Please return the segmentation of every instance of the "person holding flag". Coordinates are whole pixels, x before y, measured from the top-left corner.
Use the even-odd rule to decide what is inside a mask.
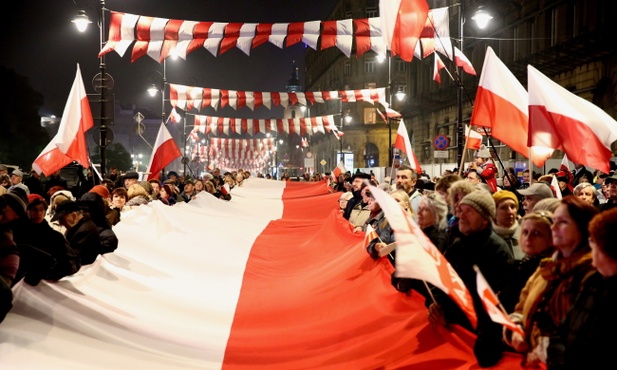
[[[497,192],[497,183],[496,176],[498,172],[497,167],[493,163],[491,157],[490,151],[485,145],[481,145],[480,149],[476,153],[475,157],[475,161],[470,164],[469,170],[475,170],[482,179],[489,187],[492,193]]]
[[[477,265],[483,272],[491,287],[499,293],[510,278],[510,266],[513,256],[505,241],[493,231],[492,222],[495,218],[496,208],[495,203],[490,193],[484,190],[475,190],[464,197],[458,204],[459,230],[462,236],[455,240],[445,251],[444,256],[452,266],[471,293],[477,317],[477,327],[473,328],[467,318],[457,304],[448,296],[441,291],[433,289],[435,301],[429,308],[429,321],[435,325],[458,324],[478,334],[474,349],[474,353],[480,366],[487,367],[495,365],[501,358],[505,347],[502,342],[502,330],[500,325],[492,321],[484,308],[481,297],[477,293],[476,275],[473,266]]]

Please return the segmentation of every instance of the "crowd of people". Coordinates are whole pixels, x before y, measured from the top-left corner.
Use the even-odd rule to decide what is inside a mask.
[[[200,178],[183,177],[170,170],[163,181],[156,179],[140,181],[138,172],[128,172],[120,174],[116,168],[110,168],[110,174],[95,185],[90,170],[72,187],[59,171],[44,179],[34,171],[28,176],[18,169],[11,170],[0,164],[0,180],[7,180],[0,183],[0,322],[12,307],[12,287],[21,280],[34,287],[42,280],[55,281],[76,273],[83,266],[92,264],[99,255],[114,252],[118,247],[118,239],[112,228],[122,219],[122,214],[134,208],[157,200],[171,207],[180,202],[189,202],[202,192],[227,201],[231,199],[230,190],[251,176],[249,172],[241,170],[223,173],[217,168]]]
[[[342,175],[332,190],[342,192],[339,201],[341,215],[360,231],[374,230],[376,234],[367,246],[367,252],[373,259],[388,258],[395,267],[396,250],[380,253],[397,239],[383,212],[371,194],[369,185],[377,186],[388,193],[415,219],[430,241],[439,249],[467,287],[472,297],[478,324],[473,326],[466,314],[446,293],[422,281],[397,277],[396,270],[392,276],[392,287],[405,294],[420,294],[424,296],[430,323],[441,326],[459,325],[477,334],[473,351],[480,367],[495,366],[507,351],[522,353],[523,367],[557,369],[603,368],[612,361],[610,349],[617,344],[613,334],[617,321],[611,314],[617,307],[617,245],[612,244],[617,232],[617,173],[592,172],[577,164],[574,171],[563,168],[549,171],[549,175],[541,176],[526,170],[521,179],[509,168],[501,178],[485,152],[478,150],[473,166],[459,176],[457,170],[447,171],[439,178],[430,180],[404,165],[397,169],[395,178],[380,184],[370,174],[360,173]],[[507,329],[490,318],[478,293],[475,266],[477,266],[499,299],[501,308],[521,330],[523,334]],[[560,189],[555,189],[553,176]]]
[[[430,323],[441,326],[460,325],[477,335],[474,351],[480,367],[494,366],[506,351],[522,353],[524,366],[569,369],[605,364],[615,341],[611,335],[617,322],[611,314],[616,307],[617,249],[611,242],[617,229],[617,173],[591,172],[578,164],[573,172],[563,168],[542,176],[524,170],[521,180],[510,168],[501,176],[484,151],[479,150],[473,165],[460,175],[455,168],[432,180],[404,164],[397,168],[394,178],[379,182],[372,173],[344,173],[332,182],[328,174],[305,174],[300,181],[326,181],[334,192],[341,192],[338,201],[340,214],[358,232],[373,230],[376,236],[368,243],[367,252],[372,259],[387,258],[396,268],[396,236],[368,185],[376,186],[390,194],[418,225],[455,270],[471,293],[478,323],[474,327],[468,317],[447,294],[424,282],[391,274],[393,288],[404,294],[419,294],[424,297]],[[119,244],[113,228],[128,210],[157,200],[169,206],[190,201],[203,192],[224,200],[231,200],[230,190],[251,176],[248,171],[222,172],[215,169],[198,178],[180,176],[171,170],[164,180],[140,181],[137,172],[119,173],[114,167],[98,185],[86,180],[78,187],[69,188],[58,172],[45,179],[0,166],[0,322],[11,308],[12,287],[21,280],[35,286],[43,279],[53,281],[74,274],[84,265],[92,264],[99,255],[115,252]],[[490,318],[477,291],[475,265],[499,297],[501,307],[521,329],[521,333],[505,329]],[[290,181],[290,176],[282,176],[281,180]],[[551,186],[556,179],[559,189]]]

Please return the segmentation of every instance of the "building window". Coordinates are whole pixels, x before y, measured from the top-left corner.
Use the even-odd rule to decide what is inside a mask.
[[[344,63],[344,75],[346,76],[350,76],[351,74],[351,62],[348,60],[347,59]]]
[[[378,9],[375,7],[367,7],[365,11],[366,17],[367,18],[371,18],[378,17]]]
[[[405,61],[398,59],[395,62],[395,71],[398,72],[406,72],[406,68],[407,64]]]
[[[376,62],[374,58],[367,58],[365,59],[364,60],[364,73],[367,74],[371,73],[375,73],[376,69]]]
[[[375,144],[371,143],[366,143],[364,150],[364,160],[365,166],[366,168],[370,168],[378,166],[379,162],[379,150]]]
[[[376,124],[377,122],[377,117],[376,108],[370,107],[368,107],[363,109],[363,116],[364,124]]]

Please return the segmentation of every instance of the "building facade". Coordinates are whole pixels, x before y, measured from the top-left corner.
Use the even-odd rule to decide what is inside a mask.
[[[358,58],[353,51],[350,59],[334,48],[315,51],[309,48],[306,54],[305,91],[356,89],[386,86],[392,107],[403,115],[414,150],[423,166],[438,162],[456,164],[460,159],[463,144],[462,127],[469,122],[486,49],[490,46],[525,87],[527,83],[527,65],[532,65],[553,80],[579,96],[593,102],[610,115],[616,118],[617,98],[617,43],[611,39],[617,29],[613,18],[617,13],[617,2],[609,0],[483,1],[428,0],[431,9],[449,7],[451,40],[470,60],[479,75],[475,76],[460,71],[460,85],[456,79],[457,71],[450,61],[442,57],[449,72],[441,71],[441,85],[433,80],[433,56],[406,63],[395,56],[380,63],[378,56],[370,50]],[[349,113],[353,118],[352,123],[341,123],[344,134],[341,145],[332,135],[314,135],[310,144],[318,160],[323,157],[330,163],[336,163],[336,153],[342,149],[354,154],[354,168],[389,167],[389,149],[396,133],[398,122],[391,122],[391,126],[381,118],[377,111],[383,107],[366,103],[344,103],[333,101],[312,108],[315,115],[338,113],[340,118]],[[366,0],[340,0],[328,19],[352,19],[376,17],[379,13],[378,1]],[[515,161],[525,161],[524,157],[501,144],[497,139],[491,139],[495,154],[508,165]],[[450,139],[446,158],[435,159],[434,138],[442,134]],[[470,19],[481,7],[494,17],[485,29],[478,28]],[[393,97],[396,91],[405,91],[406,99],[399,102]],[[553,157],[562,157],[562,153],[556,152]]]

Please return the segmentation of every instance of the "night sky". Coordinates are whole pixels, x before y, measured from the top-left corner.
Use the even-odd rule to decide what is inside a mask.
[[[27,77],[34,89],[45,95],[45,103],[39,114],[61,116],[79,62],[87,93],[93,93],[92,80],[99,70],[99,30],[93,22],[85,33],[79,33],[71,22],[80,6],[75,4],[89,4],[88,15],[95,22],[96,13],[91,4],[97,5],[99,0],[29,0],[11,3],[12,10],[5,13],[2,29],[0,64],[13,69],[19,74]],[[284,91],[292,70],[292,61],[296,60],[302,81],[303,56],[304,47],[301,43],[290,48],[280,49],[269,42],[252,50],[249,57],[238,49],[233,49],[216,58],[203,48],[188,55],[186,61],[167,59],[167,82],[224,89],[259,91]],[[201,21],[238,22],[270,22],[274,23],[323,20],[332,9],[335,0],[307,1],[264,0],[198,0],[107,0],[107,8],[114,11],[164,18]],[[117,100],[124,106],[150,107],[154,111],[160,111],[160,102],[148,96],[146,90],[158,71],[162,73],[162,65],[147,56],[142,57],[134,63],[130,62],[131,46],[122,58],[115,51],[106,55],[107,72],[113,77],[115,85],[113,92]],[[236,117],[251,117],[252,112],[247,109],[240,109]]]

